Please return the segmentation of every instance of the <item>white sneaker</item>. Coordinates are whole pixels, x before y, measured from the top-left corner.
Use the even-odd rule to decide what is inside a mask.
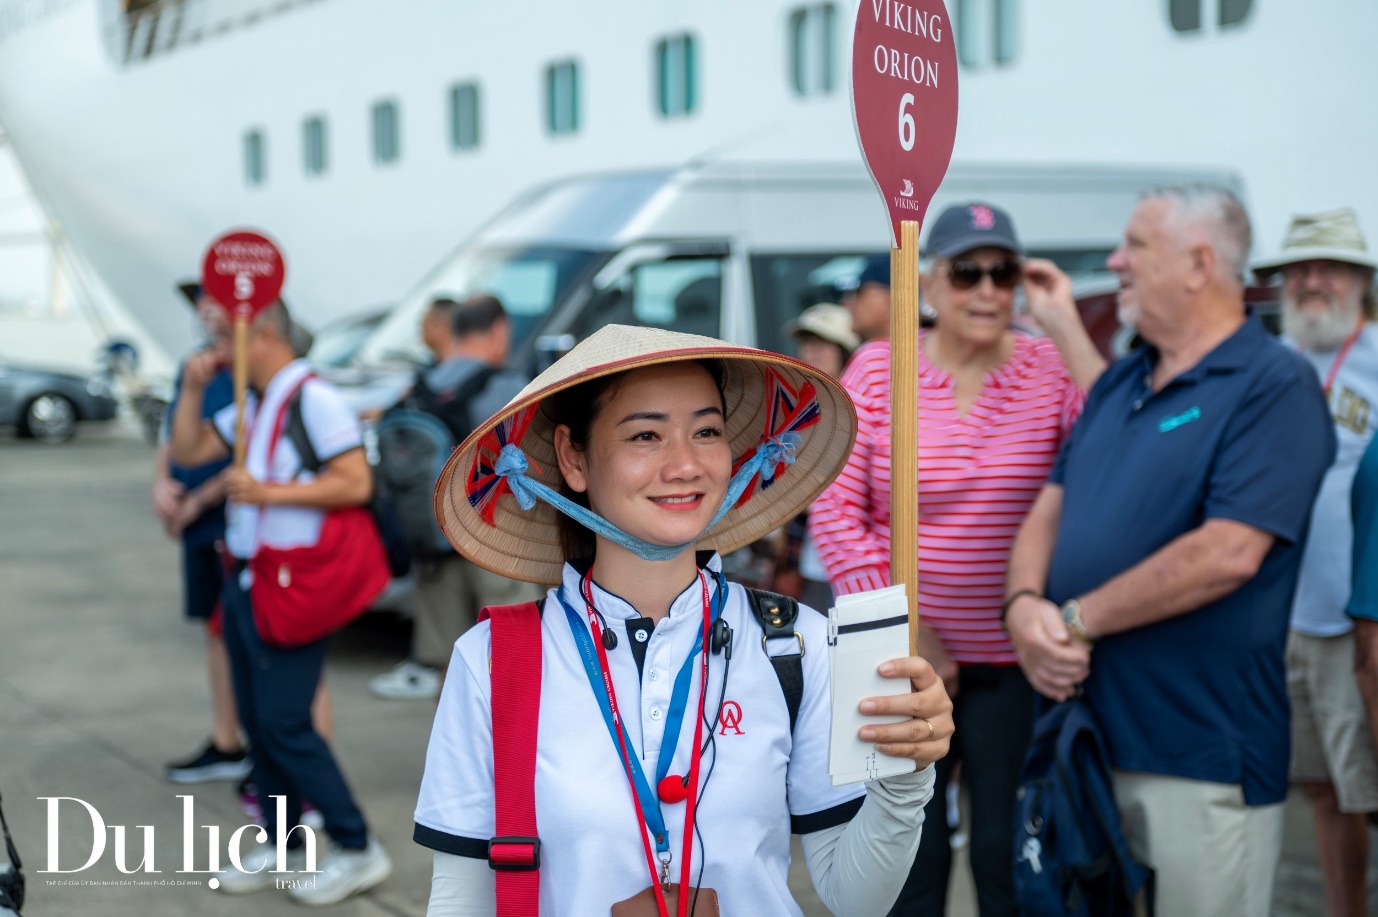
[[[376,839],[370,838],[367,846],[359,851],[333,846],[316,873],[303,875],[304,882],[297,886],[288,888],[288,893],[296,903],[314,906],[333,904],[380,884],[391,874],[392,864],[384,849]]]
[[[422,665],[411,660],[404,660],[391,671],[371,678],[368,683],[370,691],[379,698],[403,700],[408,699],[433,699],[438,696],[440,689],[440,674],[438,669]]]
[[[288,849],[286,859],[287,872],[272,872],[276,867],[277,850],[275,845],[266,843],[258,845],[240,857],[243,871],[231,865],[217,873],[215,889],[225,894],[244,894],[262,891],[275,887],[277,880],[299,878],[306,865],[305,848]]]

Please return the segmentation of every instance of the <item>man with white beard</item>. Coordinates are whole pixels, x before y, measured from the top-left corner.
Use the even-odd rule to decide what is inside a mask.
[[[1369,253],[1353,209],[1294,217],[1281,255],[1253,265],[1261,278],[1281,272],[1284,336],[1303,353],[1321,378],[1339,441],[1335,462],[1326,474],[1314,507],[1291,616],[1287,655],[1288,685],[1292,708],[1292,781],[1304,785],[1314,812],[1319,855],[1330,917],[1366,912],[1367,813],[1378,811],[1378,761],[1356,678],[1353,622],[1344,614],[1350,596],[1353,534],[1349,501],[1355,472],[1378,423],[1378,345],[1373,278],[1378,261]]]

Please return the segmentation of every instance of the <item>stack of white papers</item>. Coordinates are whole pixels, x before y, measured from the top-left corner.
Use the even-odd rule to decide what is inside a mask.
[[[906,716],[863,716],[858,707],[863,698],[912,693],[908,679],[882,677],[877,670],[882,663],[909,655],[908,611],[904,585],[866,592],[841,596],[829,613],[829,650],[832,696],[832,725],[829,754],[829,773],[834,786],[915,772],[917,763],[911,759],[889,756],[876,751],[874,744],[861,740],[857,734],[864,725],[891,724],[907,720]]]

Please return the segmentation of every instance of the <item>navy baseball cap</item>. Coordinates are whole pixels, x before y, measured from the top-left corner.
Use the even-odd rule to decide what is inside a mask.
[[[925,251],[929,257],[952,257],[983,247],[998,247],[1023,255],[1023,249],[1017,238],[1012,220],[1006,212],[988,204],[974,202],[948,207],[937,219],[929,233]]]
[[[872,256],[867,259],[866,265],[859,277],[857,283],[858,290],[867,283],[877,283],[889,287],[891,282],[891,262],[889,254]]]

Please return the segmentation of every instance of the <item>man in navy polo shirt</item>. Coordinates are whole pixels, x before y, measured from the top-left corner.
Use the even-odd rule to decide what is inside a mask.
[[[1120,276],[1120,320],[1135,325],[1148,345],[1119,361],[1102,375],[1013,547],[1007,625],[1024,670],[1040,693],[1061,701],[1080,684],[1108,744],[1125,833],[1133,853],[1157,871],[1158,912],[1172,915],[1268,913],[1281,843],[1289,757],[1289,708],[1283,660],[1289,613],[1313,501],[1336,449],[1334,432],[1316,375],[1303,358],[1272,339],[1244,307],[1242,276],[1252,241],[1247,215],[1237,199],[1224,190],[1195,186],[1157,190],[1140,201],[1108,266]]]

